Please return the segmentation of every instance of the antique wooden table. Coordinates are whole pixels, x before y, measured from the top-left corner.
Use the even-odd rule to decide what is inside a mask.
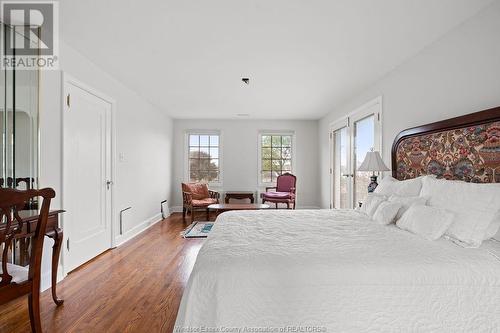
[[[255,202],[254,196],[254,192],[248,191],[228,191],[226,192],[225,193],[225,203],[228,204],[230,199],[249,199],[252,204]]]
[[[63,231],[59,224],[59,214],[64,212],[64,210],[54,210],[49,212],[45,235],[55,241],[52,250],[51,285],[52,297],[56,305],[61,305],[64,301],[58,298],[56,292],[57,274],[59,261],[63,238]],[[19,215],[23,220],[23,227],[20,233],[15,236],[15,240],[19,243],[19,264],[25,266],[29,264],[29,238],[35,232],[39,216],[38,210],[24,210],[19,211]],[[5,227],[0,222],[0,230]],[[12,227],[16,227],[14,223]]]

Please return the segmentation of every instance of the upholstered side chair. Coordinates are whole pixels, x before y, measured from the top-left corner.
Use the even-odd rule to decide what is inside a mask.
[[[206,217],[209,221],[209,212],[208,205],[215,204],[219,203],[220,194],[215,191],[209,190],[207,184],[199,183],[182,183],[183,205],[183,219],[185,220],[186,213],[190,212],[191,216],[191,222],[194,222],[194,217],[195,211],[206,210]]]
[[[40,314],[40,297],[41,263],[45,231],[47,223],[49,210],[51,199],[55,197],[55,193],[53,189],[48,188],[40,190],[33,190],[21,191],[13,189],[0,189],[0,250],[2,248],[0,266],[0,304],[4,304],[24,295],[28,295],[29,314],[32,331],[36,333],[42,332]],[[24,208],[26,203],[37,197],[43,198],[41,209],[35,230],[29,236],[31,239],[31,249],[29,263],[29,267],[19,266],[8,262],[9,254],[13,245],[13,241],[23,229],[28,227],[23,222],[20,212]]]
[[[262,203],[270,202],[275,204],[277,210],[279,203],[285,203],[289,210],[291,205],[295,209],[296,205],[296,176],[290,173],[285,173],[282,175],[278,176],[276,186],[274,187],[266,187],[266,192],[261,194],[262,199]]]

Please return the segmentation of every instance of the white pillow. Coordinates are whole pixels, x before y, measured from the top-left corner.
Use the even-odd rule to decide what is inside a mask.
[[[410,196],[418,196],[420,193],[422,185],[422,177],[418,177],[418,178],[400,181],[390,176],[385,176],[377,187],[374,192],[378,194],[389,196],[391,195]]]
[[[387,200],[387,197],[380,195],[372,193],[370,193],[362,204],[361,211],[365,213],[371,217],[373,217],[373,215],[381,203]]]
[[[400,203],[395,202],[383,201],[378,207],[373,216],[373,220],[377,221],[378,223],[388,225],[394,222],[395,219],[397,214],[401,207],[402,207]]]
[[[500,241],[500,228],[497,233],[492,238],[498,241]]]
[[[420,205],[416,205],[410,207],[396,223],[399,228],[406,230],[419,235],[429,240],[437,240],[442,236],[453,222],[454,218],[454,214],[446,210],[434,207]]]
[[[492,237],[492,238],[498,241],[500,241],[500,229],[494,237]]]
[[[493,255],[496,259],[500,260],[500,242],[496,240],[488,240],[490,241],[486,241],[481,245],[481,249],[486,250],[489,254]]]
[[[500,208],[500,184],[482,184],[468,183],[460,181],[452,181],[428,177],[424,177],[421,195],[429,197],[428,204],[431,206],[443,208],[451,211],[455,213],[456,217],[454,222],[447,231],[447,235],[469,247],[479,247],[484,239],[490,238],[496,234],[497,228],[495,224],[500,223],[497,219],[497,215]],[[494,225],[490,227],[491,223],[495,223]]]
[[[484,240],[488,239],[493,238],[500,240],[500,209],[494,216],[492,221],[488,227],[485,236]]]
[[[426,205],[428,198],[426,197],[414,196],[408,197],[404,197],[396,195],[393,195],[389,197],[389,202],[399,203],[401,207],[399,211],[396,216],[396,220],[399,220],[402,216],[408,209],[410,206],[415,205]]]

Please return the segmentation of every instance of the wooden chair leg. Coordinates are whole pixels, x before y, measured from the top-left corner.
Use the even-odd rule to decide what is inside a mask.
[[[206,215],[207,221],[210,221],[209,209],[207,207],[206,211]]]
[[[187,208],[183,207],[183,213],[182,211],[183,217],[183,219],[185,219],[186,213],[186,209]]]
[[[41,333],[42,331],[40,313],[40,306],[39,304],[40,292],[41,291],[37,290],[36,291],[32,291],[28,298],[29,311],[30,321],[32,332],[37,333]]]
[[[191,217],[191,223],[195,222],[194,221],[194,209],[192,208],[190,209]]]
[[[287,205],[287,209],[290,209],[290,203],[288,202],[285,204]]]
[[[278,209],[278,203],[275,203],[275,209]]]

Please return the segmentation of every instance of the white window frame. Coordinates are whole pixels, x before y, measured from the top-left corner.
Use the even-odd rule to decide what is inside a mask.
[[[296,136],[295,131],[289,130],[260,130],[258,134],[258,169],[258,183],[260,187],[275,186],[275,182],[262,182],[262,176],[261,178],[262,170],[262,159],[261,161],[262,156],[261,152],[262,146],[262,136],[271,135],[276,135],[274,136],[283,135],[292,136],[291,149],[292,154],[291,163],[291,173],[295,173],[296,159]]]
[[[223,138],[222,131],[218,130],[198,130],[194,129],[185,131],[184,146],[184,178],[185,182],[190,182],[189,161],[189,135],[219,135],[219,180],[216,182],[208,182],[208,185],[212,187],[223,187]]]

